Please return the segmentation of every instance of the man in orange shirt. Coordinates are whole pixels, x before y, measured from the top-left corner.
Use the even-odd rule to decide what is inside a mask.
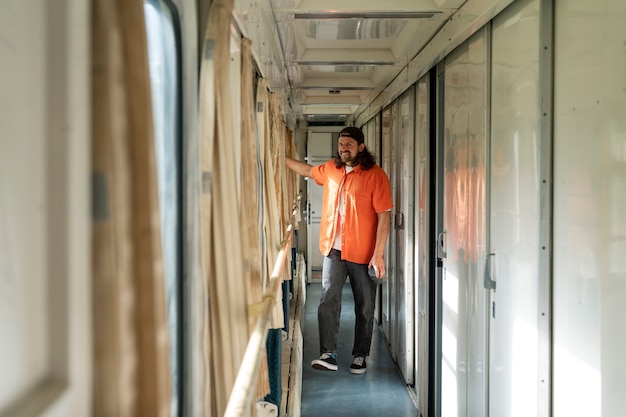
[[[375,164],[374,158],[365,145],[363,132],[357,127],[346,127],[339,134],[337,156],[322,165],[314,166],[286,157],[287,167],[300,175],[313,178],[317,184],[324,186],[324,191],[320,232],[320,249],[324,257],[322,276],[322,290],[318,312],[318,319],[321,357],[311,362],[314,369],[337,371],[338,367],[336,357],[341,305],[342,290],[345,280],[349,276],[355,303],[356,324],[352,354],[354,359],[349,372],[356,374],[366,373],[367,368],[365,359],[369,354],[373,329],[376,289],[385,273],[384,250],[389,233],[392,202],[389,180],[385,172]]]

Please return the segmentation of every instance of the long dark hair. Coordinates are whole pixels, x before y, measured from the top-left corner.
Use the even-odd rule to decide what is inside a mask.
[[[367,170],[371,168],[375,165],[375,160],[373,155],[366,146],[363,150],[358,153],[353,162],[353,165],[360,165],[362,170]],[[337,155],[335,158],[335,164],[338,169],[345,165],[340,156],[339,152],[337,150]]]

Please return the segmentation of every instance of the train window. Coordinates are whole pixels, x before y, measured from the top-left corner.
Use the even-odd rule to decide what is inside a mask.
[[[167,316],[170,339],[170,360],[172,388],[172,403],[171,408],[173,416],[182,416],[182,377],[183,373],[182,354],[182,191],[182,146],[180,36],[178,13],[170,0],[144,0],[144,7],[146,24],[154,126],[155,150],[157,167],[159,202],[161,225],[163,264],[167,305]]]

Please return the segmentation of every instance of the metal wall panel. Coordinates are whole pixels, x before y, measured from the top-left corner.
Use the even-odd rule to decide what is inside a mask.
[[[381,139],[382,167],[389,175],[392,166],[391,155],[391,146],[393,139],[393,128],[394,126],[391,105],[383,110],[382,115]],[[392,339],[390,324],[392,310],[391,306],[392,304],[391,297],[394,290],[393,267],[388,267],[387,277],[381,285],[380,291],[382,292],[382,331],[389,343]],[[385,259],[387,264],[393,265],[393,252],[389,249],[393,247],[393,235],[391,232],[385,250]]]
[[[391,247],[394,252],[392,267],[396,284],[395,291],[395,302],[393,306],[395,313],[392,353],[407,383],[411,385],[414,381],[413,367],[414,363],[414,273],[413,269],[414,227],[414,135],[414,88],[412,87],[397,100],[397,133],[394,138],[393,157],[395,165],[392,170],[391,182],[395,190],[392,226],[392,232],[395,244]]]
[[[430,345],[429,328],[431,317],[429,300],[430,296],[431,246],[432,241],[430,227],[431,182],[430,143],[430,78],[427,74],[417,84],[416,100],[415,143],[415,198],[416,204],[414,208],[415,216],[415,283],[415,364],[416,390],[418,402],[418,408],[423,415],[427,415],[429,404],[428,400],[429,350]]]
[[[380,131],[379,127],[380,119],[380,115],[378,114],[368,121],[362,128],[365,137],[364,140],[365,144],[370,152],[372,152],[376,157],[378,154],[378,150],[380,146]],[[377,157],[375,162],[380,163]]]
[[[369,151],[374,155],[376,162],[379,166],[381,165],[380,148],[380,123],[381,117],[379,112],[367,122],[363,127],[363,131],[365,135],[365,143]],[[382,324],[382,289],[376,294],[376,303],[374,316],[376,321],[380,324]]]
[[[468,125],[468,111],[466,97],[468,87],[467,70],[469,60],[467,42],[447,57],[445,62],[444,113],[444,135],[441,139],[443,150],[443,195],[443,238],[442,245],[445,249],[446,257],[443,264],[441,288],[442,296],[441,394],[441,415],[445,417],[466,415],[467,376],[466,371],[467,345],[467,317],[464,313],[466,309],[467,277],[467,265],[463,243],[467,210],[466,199],[466,184]]]
[[[625,41],[626,37],[626,1],[599,0],[592,3],[582,0],[556,1],[555,44],[554,217],[554,337],[553,416],[558,417],[598,416],[596,417],[623,416],[626,405],[624,390],[626,384],[626,334],[624,322],[626,315],[626,97]]]
[[[467,100],[468,104],[468,145],[466,186],[467,190],[466,252],[465,257],[467,265],[467,308],[466,313],[468,320],[467,376],[468,380],[467,413],[468,417],[485,415],[486,411],[487,388],[488,314],[488,294],[483,285],[486,243],[487,203],[487,176],[486,172],[488,140],[488,60],[488,30],[484,29],[478,32],[470,39],[468,54],[469,59]]]
[[[398,253],[395,249],[398,243],[396,234],[391,232],[392,228],[389,235],[388,244],[389,255],[386,258],[386,262],[389,266],[387,273],[388,278],[389,304],[390,336],[387,338],[390,343],[392,355],[397,362],[397,351],[394,350],[398,343],[398,300],[398,296],[397,257]],[[397,145],[397,138],[399,130],[398,111],[398,102],[396,101],[390,105],[391,111],[391,119],[390,117],[391,128],[389,142],[383,142],[383,148],[385,153],[390,149],[390,158],[384,168],[390,178],[392,198],[396,206],[399,192],[397,180],[395,182],[395,168],[397,165],[398,154]]]

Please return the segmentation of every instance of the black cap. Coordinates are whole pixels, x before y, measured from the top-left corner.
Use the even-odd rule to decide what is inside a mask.
[[[360,144],[364,143],[364,135],[360,128],[355,127],[353,126],[352,126],[344,128],[340,133],[339,136],[342,137],[350,137],[354,139]]]

